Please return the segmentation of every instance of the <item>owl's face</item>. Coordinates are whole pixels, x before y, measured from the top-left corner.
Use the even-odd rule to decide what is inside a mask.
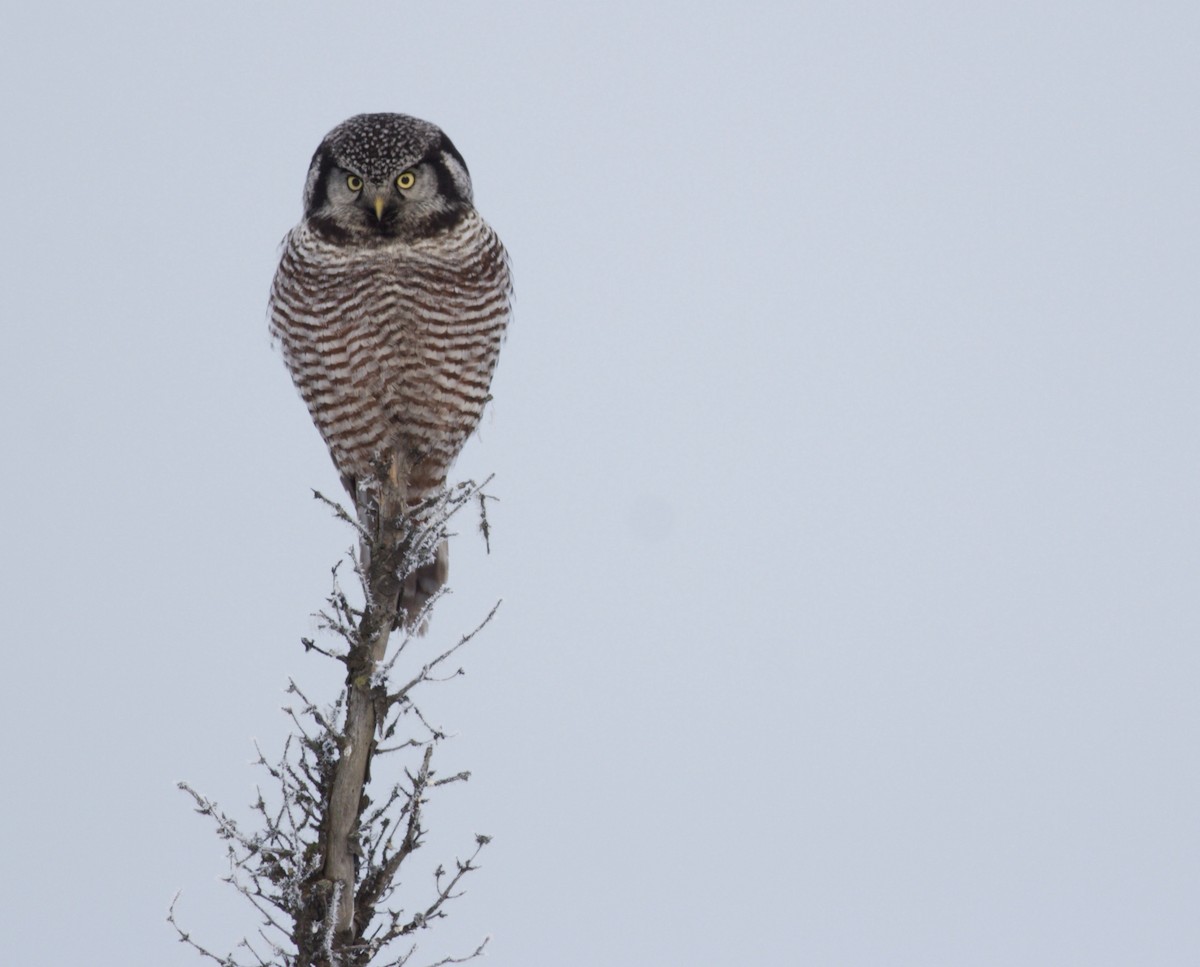
[[[471,181],[464,161],[445,134],[432,124],[399,114],[378,114],[353,117],[329,133],[314,155],[305,190],[305,217],[314,228],[333,240],[349,242],[428,237],[456,223],[472,206]]]

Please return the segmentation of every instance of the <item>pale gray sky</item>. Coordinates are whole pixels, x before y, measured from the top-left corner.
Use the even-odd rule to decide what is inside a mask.
[[[452,546],[454,596],[435,618],[435,641],[451,639],[504,597],[497,621],[468,657],[469,677],[435,696],[438,720],[459,733],[443,762],[475,777],[430,806],[429,863],[446,860],[478,830],[496,837],[467,896],[423,942],[424,963],[492,934],[491,965],[1190,965],[1200,962],[1200,614],[1198,230],[1200,7],[1184,3],[639,3],[29,3],[7,11],[0,46],[5,177],[3,318],[6,432],[0,597],[8,657],[0,681],[4,963],[197,965],[162,921],[175,890],[184,922],[222,950],[256,922],[224,886],[222,849],[173,784],[184,777],[237,813],[253,798],[252,738],[277,751],[288,675],[330,695],[332,668],[299,648],[347,537],[309,497],[311,486],[337,492],[332,465],[266,336],[265,300],[281,237],[296,222],[307,159],[329,127],[359,111],[404,111],[443,125],[471,164],[479,206],[512,252],[519,301],[487,418],[459,465],[461,477],[496,472],[491,557],[468,530]]]

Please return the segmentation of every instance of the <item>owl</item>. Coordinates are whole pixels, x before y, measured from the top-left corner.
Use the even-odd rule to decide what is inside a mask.
[[[269,301],[270,330],[363,523],[381,466],[390,466],[416,524],[430,501],[445,489],[449,469],[480,420],[511,311],[512,289],[508,257],[498,237],[474,208],[470,176],[464,158],[438,126],[400,113],[358,114],[333,129],[318,146],[309,167],[303,195],[304,218],[285,238]],[[444,538],[432,559],[410,576],[401,595],[399,614],[410,621],[448,577],[448,553]]]

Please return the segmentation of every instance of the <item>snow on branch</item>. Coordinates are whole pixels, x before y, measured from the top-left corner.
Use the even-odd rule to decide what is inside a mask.
[[[477,501],[487,538],[486,499],[481,486],[469,482],[453,486],[415,512],[381,488],[366,522],[318,493],[314,495],[355,532],[359,547],[348,554],[364,603],[356,606],[342,588],[340,565],[332,568],[332,587],[316,620],[328,644],[302,638],[305,650],[343,665],[344,686],[333,702],[322,707],[291,681],[286,692],[296,700],[283,709],[293,727],[277,760],[269,761],[259,749],[255,766],[266,774],[247,820],[238,820],[186,783],[179,784],[225,845],[230,869],[224,879],[252,906],[260,922],[254,936],[241,939],[233,952],[221,956],[197,942],[176,920],[177,894],[167,916],[179,940],[222,967],[407,967],[416,951],[415,944],[398,954],[396,944],[446,917],[446,906],[463,895],[463,880],[478,869],[478,858],[490,837],[477,835],[470,854],[436,870],[424,896],[406,896],[405,906],[396,905],[400,871],[425,840],[427,807],[435,790],[469,780],[469,771],[440,777],[434,767],[435,751],[448,736],[428,723],[417,702],[422,686],[454,680],[464,669],[447,671],[448,663],[492,621],[498,602],[476,628],[423,660],[418,653],[428,645],[418,636],[441,594],[434,594],[413,622],[397,620],[398,591],[408,576],[432,558],[454,513]],[[402,766],[403,779],[388,781],[375,759],[389,752],[388,762]],[[465,963],[483,954],[487,938],[471,953],[438,961],[425,967]],[[411,873],[405,882],[406,895],[414,888]],[[394,673],[403,684],[389,684]]]

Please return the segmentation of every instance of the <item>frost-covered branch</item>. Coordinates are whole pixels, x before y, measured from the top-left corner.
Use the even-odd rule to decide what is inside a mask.
[[[211,819],[228,852],[228,881],[255,909],[260,924],[254,939],[240,941],[235,953],[220,956],[195,941],[176,921],[174,901],[167,917],[180,939],[204,958],[228,967],[399,967],[408,963],[416,948],[388,954],[389,946],[444,917],[446,904],[462,895],[461,880],[478,868],[476,860],[489,838],[478,835],[469,858],[455,861],[452,875],[439,865],[426,900],[408,899],[409,914],[392,904],[402,868],[425,840],[425,809],[434,790],[469,779],[469,771],[439,778],[433,764],[436,750],[447,734],[431,726],[416,703],[421,687],[454,679],[464,671],[443,672],[446,664],[494,618],[498,604],[475,629],[423,659],[420,654],[429,644],[412,630],[423,626],[440,595],[433,595],[422,613],[403,625],[396,617],[400,591],[407,576],[432,559],[453,513],[474,502],[486,507],[481,487],[468,483],[455,486],[421,509],[418,527],[399,495],[381,487],[365,523],[320,493],[315,496],[354,530],[359,545],[349,556],[362,600],[357,604],[341,585],[341,568],[333,567],[332,586],[317,623],[332,645],[301,639],[306,652],[332,659],[345,668],[343,690],[331,704],[321,707],[290,681],[288,691],[297,701],[284,709],[293,726],[279,759],[272,763],[259,750],[256,764],[268,778],[251,807],[253,823],[238,821],[186,783],[180,783],[199,813]],[[373,762],[384,751],[397,758],[406,778],[370,795]],[[465,962],[481,955],[487,940],[464,958],[447,957],[428,967]],[[399,688],[388,684],[393,673],[402,675]]]

